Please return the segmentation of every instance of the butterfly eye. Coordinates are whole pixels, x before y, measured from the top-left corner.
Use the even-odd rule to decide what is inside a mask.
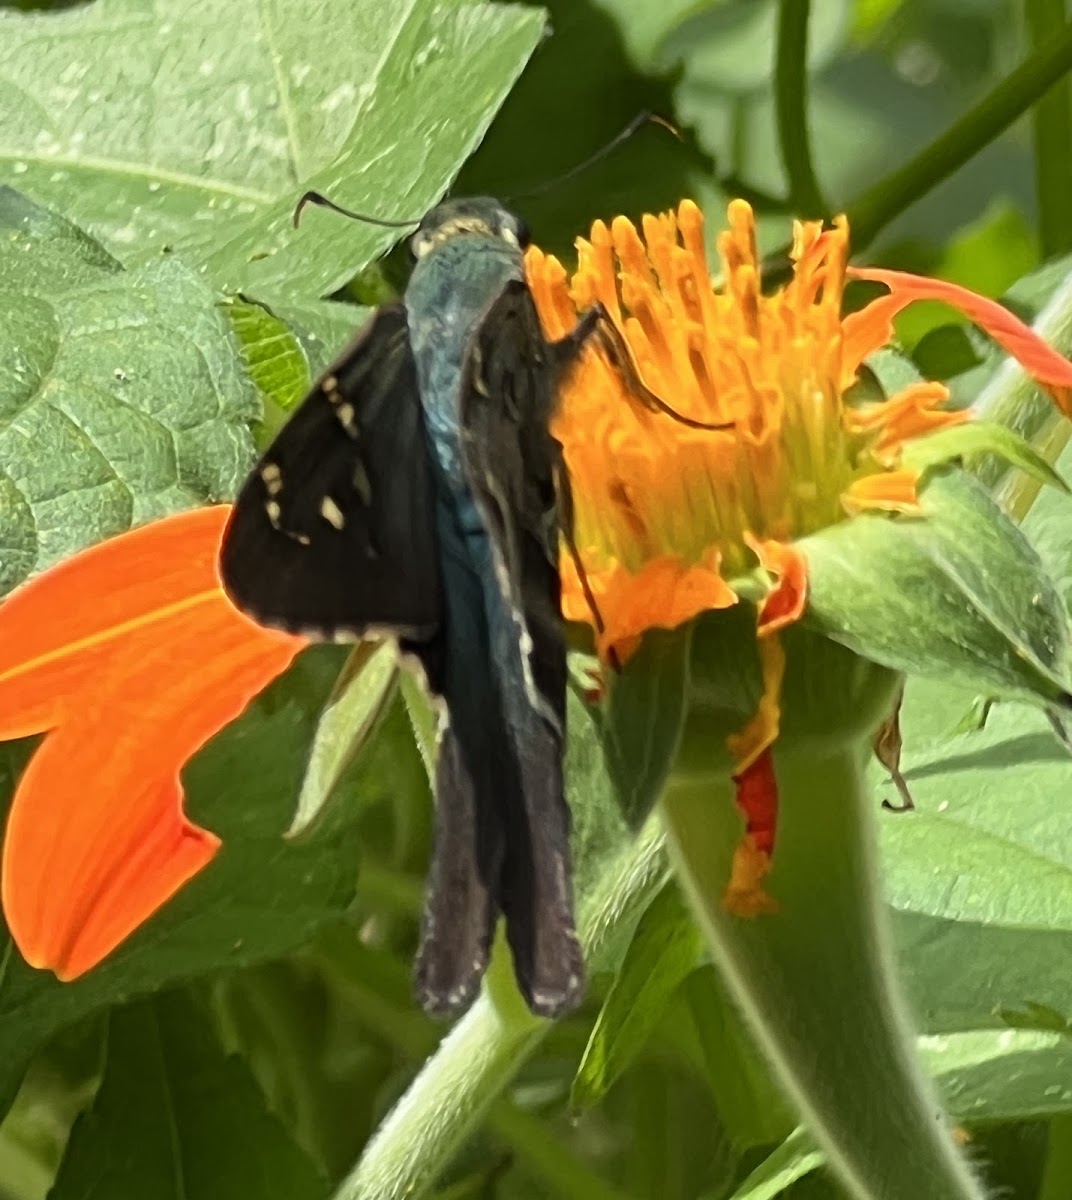
[[[518,246],[522,250],[527,249],[531,242],[531,233],[529,227],[520,217],[514,216],[514,233],[517,239]]]

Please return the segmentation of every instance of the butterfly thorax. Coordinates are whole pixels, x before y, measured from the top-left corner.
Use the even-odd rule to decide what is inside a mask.
[[[428,437],[436,472],[457,501],[476,514],[465,478],[460,444],[459,403],[466,356],[476,329],[507,283],[525,277],[521,252],[497,236],[462,232],[417,261],[405,295],[410,334]]]

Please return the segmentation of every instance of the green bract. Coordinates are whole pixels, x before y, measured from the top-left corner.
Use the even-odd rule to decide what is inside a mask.
[[[1069,651],[1072,635],[1067,608],[1028,541],[979,484],[955,470],[933,479],[921,493],[922,517],[861,516],[826,529],[800,542],[809,568],[808,625],[867,657],[899,671],[936,676],[1006,695],[1050,703],[1066,703],[1072,679]]]

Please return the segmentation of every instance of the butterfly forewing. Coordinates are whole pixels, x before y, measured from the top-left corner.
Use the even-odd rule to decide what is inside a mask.
[[[416,374],[403,305],[381,307],[330,369],[320,379],[269,448],[240,491],[221,545],[220,568],[224,587],[236,605],[264,624],[326,638],[358,637],[368,630],[385,629],[413,639],[429,636],[441,622],[441,598],[432,485]]]

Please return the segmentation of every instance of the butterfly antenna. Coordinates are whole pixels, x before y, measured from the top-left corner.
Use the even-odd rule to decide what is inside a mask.
[[[586,159],[553,179],[523,192],[515,194],[508,198],[509,202],[538,196],[572,179],[609,155],[647,124],[656,124],[666,129],[678,139],[682,140],[680,131],[668,120],[649,111],[643,111],[635,117],[616,135],[601,148]]]
[[[298,227],[302,212],[310,204],[327,208],[350,219],[389,228],[404,228],[419,224],[421,219],[403,220],[390,220],[356,212],[341,206],[322,194],[313,189],[304,193],[297,202],[292,218],[294,227]]]

